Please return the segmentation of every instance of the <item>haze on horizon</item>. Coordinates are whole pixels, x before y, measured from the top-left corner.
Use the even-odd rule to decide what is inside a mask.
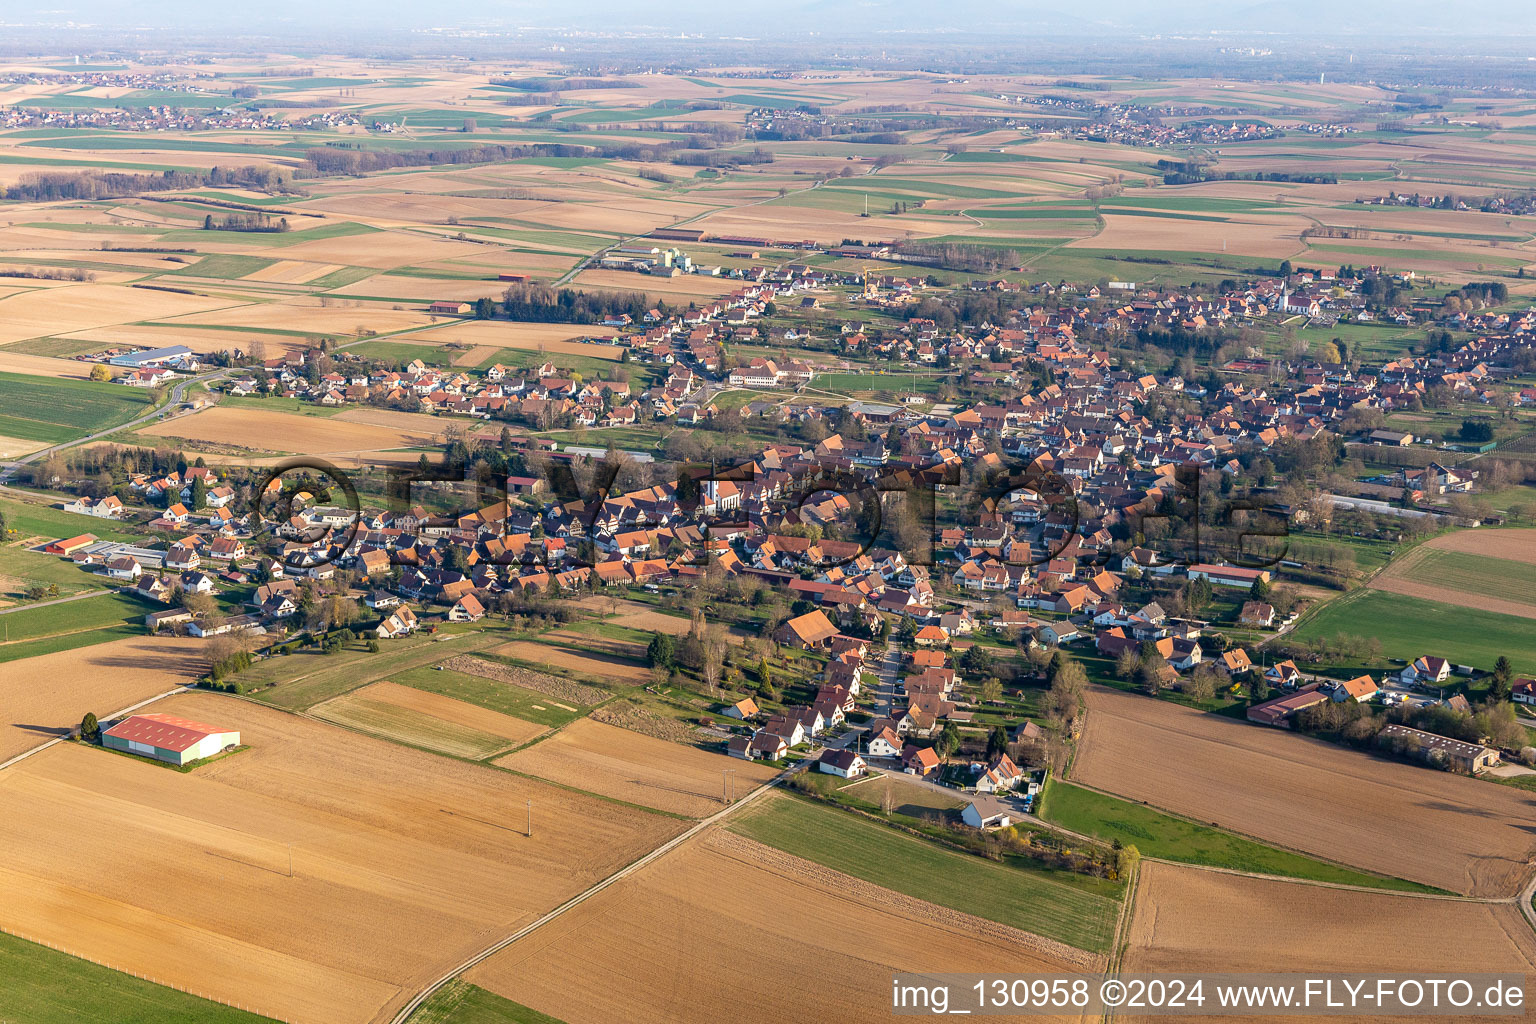
[[[1108,0],[1083,8],[1040,2],[987,3],[982,0],[956,0],[940,5],[924,0],[789,0],[771,6],[725,5],[708,0],[679,0],[663,5],[584,0],[555,4],[525,0],[447,0],[428,6],[402,0],[274,0],[257,6],[191,5],[173,0],[61,0],[38,9],[0,13],[8,34],[25,36],[27,30],[123,30],[171,36],[186,33],[303,38],[319,32],[368,33],[476,33],[567,32],[592,36],[635,34],[666,36],[748,37],[759,40],[803,38],[922,39],[949,36],[1019,40],[1033,34],[1086,38],[1133,35],[1309,37],[1318,43],[1431,36],[1493,39],[1536,35],[1536,11],[1520,0],[1470,0],[1452,5],[1429,0],[1374,0],[1344,5],[1318,0],[1176,0],[1159,4]]]

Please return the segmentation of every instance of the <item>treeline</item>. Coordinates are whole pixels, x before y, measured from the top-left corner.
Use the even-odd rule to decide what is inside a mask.
[[[1308,184],[1336,184],[1338,180],[1335,174],[1324,174],[1269,171],[1250,172],[1216,171],[1203,164],[1177,160],[1159,159],[1156,164],[1157,169],[1164,172],[1163,183],[1167,185],[1196,184],[1209,181],[1249,181],[1303,183]]]
[[[626,314],[637,320],[644,316],[649,307],[644,294],[639,292],[593,292],[563,288],[558,290],[548,285],[528,282],[514,284],[508,287],[492,312],[493,317],[522,322],[552,322],[586,324],[596,323],[608,317]]]
[[[283,172],[273,168],[252,166],[226,168],[216,167],[207,172],[166,171],[158,174],[151,173],[139,174],[120,172],[41,172],[24,175],[18,183],[5,189],[3,199],[23,201],[94,200],[125,197],[148,192],[159,192],[213,186],[234,186],[269,192],[285,185]]]
[[[920,241],[902,242],[898,247],[900,254],[928,263],[950,269],[980,273],[993,273],[1019,265],[1022,255],[1017,250],[991,246],[960,243],[940,243]]]
[[[216,220],[211,213],[205,217],[203,229],[255,233],[282,233],[291,230],[287,217],[275,218],[264,214],[230,214]]]
[[[618,144],[599,146],[546,143],[525,145],[487,144],[468,147],[398,151],[386,151],[335,146],[315,147],[306,151],[302,176],[329,175],[358,175],[398,168],[440,165],[459,165],[497,163],[535,157],[612,159],[644,163],[667,161],[686,166],[731,166],[774,162],[773,153],[759,148],[747,153],[717,151],[713,136],[701,134],[667,142]]]

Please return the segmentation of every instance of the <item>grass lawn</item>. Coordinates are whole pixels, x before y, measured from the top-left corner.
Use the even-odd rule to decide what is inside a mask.
[[[427,1000],[411,1018],[411,1024],[563,1024],[558,1019],[536,1011],[459,979],[454,979]]]
[[[1118,798],[1053,779],[1049,781],[1037,811],[1043,819],[1072,831],[1134,846],[1144,855],[1163,859],[1282,876],[1403,891],[1436,892],[1432,887],[1364,872],[1275,848],[1243,837]]]
[[[67,596],[89,590],[104,589],[110,584],[105,577],[83,571],[68,560],[14,546],[2,546],[0,550],[0,598],[18,602],[28,587],[56,585],[59,589],[59,596]]]
[[[389,679],[394,682],[456,699],[531,722],[557,728],[583,716],[583,712],[569,712],[553,705],[552,697],[508,683],[429,666],[424,666],[390,674]]]
[[[1326,603],[1305,619],[1288,638],[1296,642],[1346,635],[1380,639],[1384,657],[1411,660],[1425,654],[1433,654],[1489,671],[1499,656],[1508,655],[1517,673],[1536,674],[1536,623],[1527,618],[1484,611],[1362,588]],[[1381,665],[1363,667],[1381,669]]]
[[[729,827],[741,835],[892,890],[1058,940],[1086,950],[1102,952],[1109,948],[1119,905],[1117,898],[1054,879],[1043,872],[1001,864],[953,851],[859,817],[796,797],[773,797],[753,807]]]
[[[0,1020],[29,1024],[202,1024],[256,1024],[273,1020],[183,993],[0,932]],[[496,1019],[467,1017],[454,1020],[472,1021]]]
[[[135,533],[115,526],[112,520],[70,513],[45,505],[0,498],[0,515],[3,515],[6,529],[16,531],[16,538],[41,537],[60,539],[90,533],[103,540],[142,544],[146,541],[142,532]],[[72,565],[57,559],[62,564]],[[52,558],[56,556],[39,556]]]

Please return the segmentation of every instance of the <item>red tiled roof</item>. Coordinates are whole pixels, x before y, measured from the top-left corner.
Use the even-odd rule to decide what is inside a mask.
[[[199,722],[165,714],[133,715],[104,733],[122,740],[136,742],[171,751],[183,751],[195,745],[209,735],[233,731]]]

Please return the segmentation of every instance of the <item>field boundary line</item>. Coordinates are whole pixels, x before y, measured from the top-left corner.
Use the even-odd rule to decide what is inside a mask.
[[[516,931],[461,962],[416,995],[390,1020],[392,1024],[405,1024],[432,995],[460,975],[619,881],[637,872],[779,785],[810,762],[802,762],[755,789],[737,801],[691,827]]]
[[[67,735],[56,737],[0,763],[1,771],[44,750],[75,736],[75,729],[71,728]],[[185,686],[177,687],[141,701],[133,705],[108,714],[106,718],[117,718],[131,713],[139,709],[179,693],[186,692],[191,688]]]

